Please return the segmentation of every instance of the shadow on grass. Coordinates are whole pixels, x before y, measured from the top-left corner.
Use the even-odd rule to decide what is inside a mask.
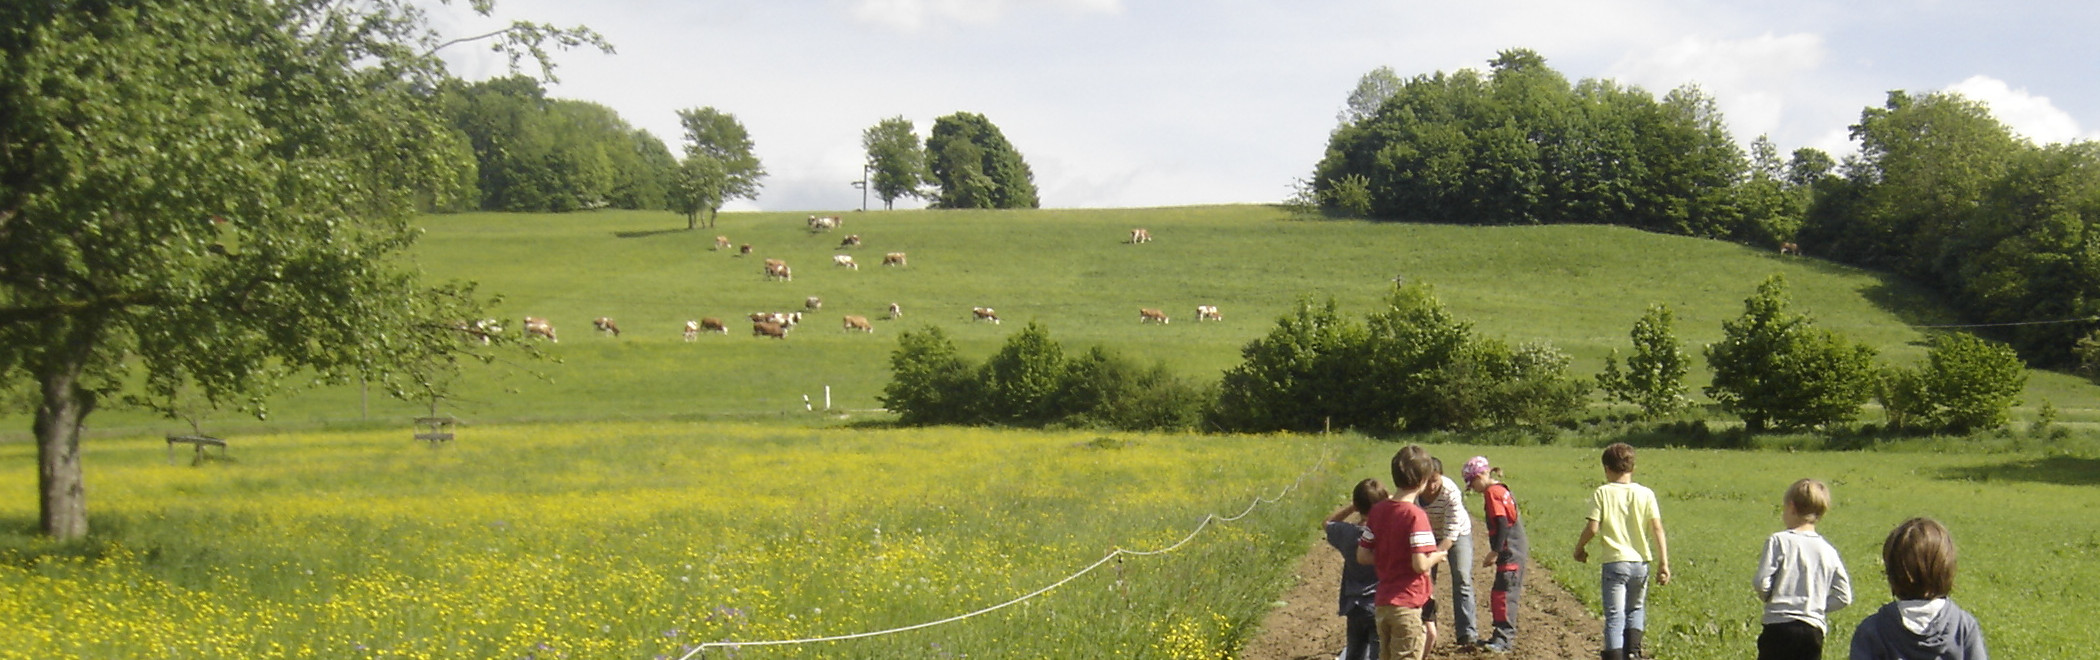
[[[1877,283],[1863,288],[1860,292],[1863,298],[1878,308],[1896,316],[1904,323],[1915,326],[1956,324],[1963,322],[1953,311],[1953,305],[1939,294],[1925,287],[1890,276],[1883,276]]]
[[[1988,481],[2003,480],[2078,486],[2100,485],[2100,459],[2065,456],[2052,456],[2046,458],[2014,461],[2001,464],[1946,469],[1941,472],[1940,478],[1945,480]]]
[[[681,228],[671,228],[673,229],[630,231],[618,231],[614,232],[615,236],[622,239],[639,238],[645,238],[668,234],[688,233],[693,230]]]

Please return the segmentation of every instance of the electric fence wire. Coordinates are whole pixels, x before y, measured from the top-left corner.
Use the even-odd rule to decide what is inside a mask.
[[[962,621],[993,612],[1042,596],[1123,556],[1158,556],[1176,551],[1192,541],[1214,522],[1233,522],[1243,519],[1264,504],[1275,504],[1296,490],[1309,477],[1334,459],[1332,451],[1324,454],[1295,480],[1272,497],[1257,496],[1241,513],[1226,518],[1208,512],[1195,528],[1175,544],[1153,550],[1133,550],[1116,547],[1101,558],[1074,573],[1043,587],[1016,598],[973,611],[942,619],[889,629],[823,637],[738,642],[724,641],[703,643],[688,650],[679,660],[690,660],[711,648],[734,649],[744,647],[793,645],[862,639],[935,627]]]

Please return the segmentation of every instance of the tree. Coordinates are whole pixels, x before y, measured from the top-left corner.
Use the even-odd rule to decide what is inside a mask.
[[[1351,412],[1343,396],[1350,384],[1341,369],[1364,340],[1363,328],[1340,317],[1336,301],[1330,299],[1319,305],[1302,298],[1293,313],[1279,317],[1272,331],[1242,347],[1243,361],[1223,375],[1216,421],[1226,428],[1243,431],[1314,431],[1324,429],[1332,416]]]
[[[1667,305],[1652,305],[1630,332],[1633,348],[1621,369],[1616,349],[1606,359],[1605,367],[1598,378],[1600,387],[1613,398],[1639,406],[1647,418],[1660,418],[1675,414],[1688,405],[1687,388],[1683,381],[1690,363],[1674,334],[1674,314]]]
[[[753,152],[753,143],[743,125],[731,114],[720,112],[711,107],[677,111],[684,130],[687,175],[680,184],[701,187],[682,198],[686,201],[700,200],[712,219],[721,206],[736,199],[756,199],[766,173],[760,161]],[[695,228],[697,212],[688,213],[689,229]],[[691,163],[696,157],[711,160],[713,165]],[[689,176],[695,172],[710,174],[717,170],[720,175],[701,177]]]
[[[908,330],[898,333],[898,347],[891,355],[892,378],[879,398],[886,409],[899,414],[899,424],[922,425],[972,422],[979,397],[975,372],[969,362],[959,357],[955,345],[938,326],[929,326],[921,330]]]
[[[1009,338],[1000,351],[987,360],[980,371],[981,393],[981,417],[991,422],[1027,426],[1041,426],[1058,417],[1056,406],[1059,390],[1065,383],[1065,362],[1061,346],[1049,337],[1048,328],[1032,321],[1019,333]]]
[[[1806,317],[1788,312],[1784,278],[1775,274],[1760,284],[1756,293],[1745,301],[1744,315],[1723,323],[1723,341],[1707,346],[1705,353],[1714,380],[1704,392],[1730,412],[1742,418],[1749,432],[1761,432],[1770,428],[1789,429],[1809,428],[1850,421],[1873,392],[1873,348],[1847,341],[1835,333],[1815,328]]]
[[[410,2],[383,1],[347,6],[321,0],[114,1],[10,3],[0,7],[0,379],[35,387],[41,528],[52,537],[80,538],[89,532],[79,439],[85,419],[104,402],[134,400],[162,412],[174,411],[183,392],[198,392],[207,403],[264,414],[266,397],[289,375],[331,383],[367,376],[396,396],[440,394],[452,365],[473,355],[461,322],[479,317],[481,303],[468,285],[426,285],[400,256],[418,234],[410,222],[420,210],[453,198],[472,159],[468,147],[448,125],[434,97],[443,70],[431,53],[444,45]],[[543,43],[601,43],[591,32],[522,23],[491,36],[521,53],[538,55]]]
[[[877,197],[883,201],[886,209],[890,209],[897,198],[906,196],[917,197],[924,195],[921,188],[927,178],[926,157],[911,121],[899,116],[883,120],[863,132],[862,141],[869,162],[873,167],[872,178],[869,182]]]
[[[700,212],[710,212],[708,226],[713,227],[713,213],[723,205],[722,192],[728,185],[726,173],[720,161],[705,153],[694,153],[687,156],[675,172],[667,200],[670,210],[688,217],[688,230],[698,228]]]
[[[1345,126],[1357,123],[1376,114],[1384,102],[1399,92],[1404,83],[1390,66],[1381,66],[1361,76],[1356,87],[1348,97],[1343,109],[1337,116],[1338,123]]]
[[[932,202],[936,208],[1036,208],[1040,205],[1030,168],[997,127],[981,114],[959,112],[936,119],[925,146],[932,181],[941,189]]]
[[[1892,367],[1883,372],[1879,397],[1888,413],[1891,427],[1920,427],[1957,433],[2001,427],[2008,423],[2010,410],[2025,386],[2026,366],[2009,346],[1994,344],[1965,333],[1957,332],[1935,336],[1925,364],[1918,368]]]

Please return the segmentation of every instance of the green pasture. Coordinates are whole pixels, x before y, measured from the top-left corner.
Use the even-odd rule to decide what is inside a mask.
[[[2052,454],[1970,455],[1887,452],[1755,452],[1643,448],[1637,455],[1636,481],[1655,490],[1664,518],[1675,576],[1669,587],[1651,586],[1648,639],[1655,657],[1682,659],[1753,657],[1761,610],[1750,586],[1766,535],[1780,530],[1781,492],[1797,478],[1816,478],[1830,484],[1835,504],[1818,530],[1838,548],[1853,579],[1856,603],[1833,615],[1824,657],[1845,658],[1853,627],[1891,598],[1881,569],[1880,546],[1888,531],[1910,516],[1934,517],[1950,527],[1959,549],[1959,570],[1953,599],[1978,617],[1994,658],[2078,658],[2100,646],[2100,631],[2085,624],[2091,612],[2100,611],[2100,529],[2086,512],[2100,506],[2100,460]],[[1448,466],[1484,454],[1504,470],[1524,516],[1534,561],[1598,612],[1598,565],[1574,563],[1571,552],[1586,517],[1590,491],[1603,481],[1599,450],[1586,448],[1427,445]],[[1387,476],[1394,444],[1368,448],[1346,480]],[[1469,493],[1468,505],[1477,520],[1480,497]]]
[[[1101,344],[1212,381],[1302,296],[1335,297],[1353,318],[1377,306],[1397,276],[1431,283],[1446,306],[1486,334],[1515,342],[1548,341],[1575,355],[1577,373],[1594,373],[1650,303],[1667,303],[1676,310],[1678,336],[1694,356],[1694,391],[1708,379],[1699,351],[1768,274],[1786,275],[1798,310],[1904,364],[1922,359],[1924,332],[1910,326],[1952,322],[1928,293],[1883,275],[1728,243],[1600,226],[1475,227],[1344,221],[1294,222],[1272,207],[1250,205],[1112,210],[847,212],[842,229],[814,234],[806,230],[806,213],[730,213],[713,228],[686,231],[683,217],[657,211],[428,216],[416,261],[431,278],[468,280],[503,300],[495,311],[516,333],[518,317],[551,318],[563,340],[544,347],[555,362],[505,356],[492,366],[471,368],[445,410],[473,423],[689,418],[825,423],[802,414],[804,395],[819,409],[828,385],[833,408],[852,413],[877,409],[895,333],[906,328],[941,325],[972,360],[988,356],[1024,322],[1039,321],[1070,351]],[[306,391],[273,400],[270,425],[221,411],[207,424],[223,431],[398,426],[424,409],[350,386]],[[2073,426],[2100,424],[2094,388],[2081,378],[2037,370],[2016,418],[2027,419],[2045,401]],[[743,317],[751,312],[798,310],[808,295],[826,302],[783,342],[751,337]],[[105,434],[162,432],[170,423],[108,408],[89,421]],[[710,315],[727,321],[732,332],[683,343],[682,322]],[[793,282],[766,282],[759,262],[767,257],[784,259],[796,270]],[[756,247],[748,258],[711,250],[717,234]],[[874,334],[844,332],[839,323],[845,313],[875,319]],[[1138,323],[1138,307],[1163,308],[1176,321],[1166,326]],[[592,332],[590,320],[612,316],[626,332],[619,340]],[[974,306],[994,307],[1007,323],[997,326],[971,319]],[[1194,307],[1219,305],[1223,323],[1194,323]],[[27,435],[25,417],[0,418],[0,434]],[[907,252],[907,268],[879,267],[883,252]],[[1138,245],[1124,243],[1133,227],[1149,228],[1156,241]],[[832,266],[831,256],[850,253],[863,265],[856,271]],[[858,250],[835,250],[847,233],[865,238]],[[881,320],[892,301],[904,307],[902,320]]]

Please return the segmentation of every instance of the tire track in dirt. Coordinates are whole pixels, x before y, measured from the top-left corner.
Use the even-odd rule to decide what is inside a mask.
[[[1602,647],[1602,622],[1553,579],[1550,573],[1533,562],[1528,568],[1516,622],[1518,629],[1516,649],[1508,654],[1457,649],[1453,640],[1449,580],[1438,580],[1437,591],[1441,610],[1437,617],[1440,637],[1431,657],[1539,659],[1595,658]],[[1242,660],[1332,660],[1345,646],[1345,621],[1335,613],[1342,557],[1315,533],[1310,550],[1301,557],[1295,570],[1299,583],[1281,597],[1282,604],[1265,616],[1260,632],[1242,649]],[[1488,596],[1494,580],[1493,571],[1476,565],[1472,569],[1478,622],[1483,638],[1492,630]],[[1477,557],[1488,556],[1485,528],[1476,519],[1473,539]]]

